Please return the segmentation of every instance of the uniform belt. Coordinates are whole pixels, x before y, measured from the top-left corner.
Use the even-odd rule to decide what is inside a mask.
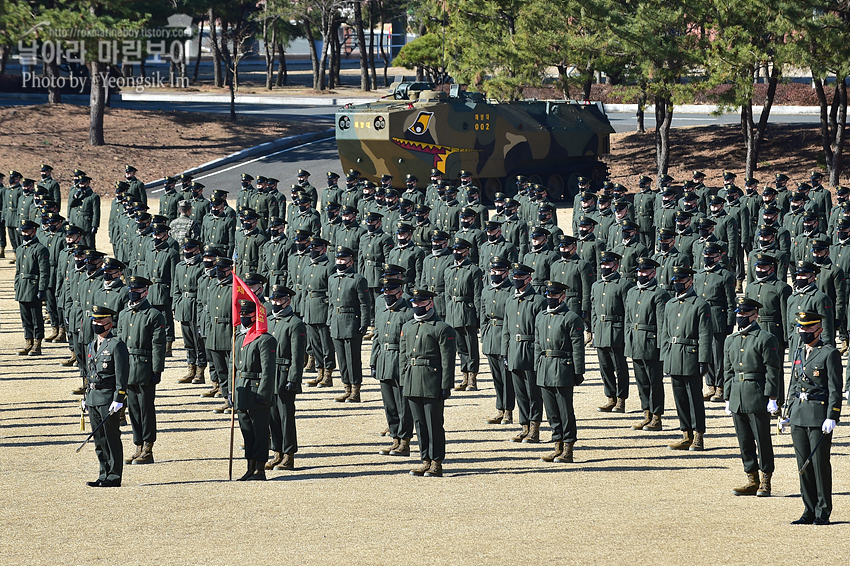
[[[803,401],[825,401],[829,398],[825,395],[821,395],[804,392],[800,392],[798,395],[799,399]]]
[[[217,324],[231,324],[232,320],[230,318],[224,317],[214,317],[214,323]]]
[[[327,294],[328,293],[320,291],[314,292],[310,291],[309,296],[311,298],[326,298]]]
[[[418,358],[410,358],[410,366],[431,366],[431,358],[424,358],[420,357]]]
[[[428,286],[428,290],[432,292],[436,292],[436,286]]]
[[[470,299],[465,296],[451,296],[452,303],[453,302],[465,302],[472,299]]]
[[[152,350],[142,349],[128,348],[128,353],[132,355],[145,356],[152,356]]]
[[[259,380],[261,377],[260,373],[256,372],[252,372],[240,371],[239,373],[239,377],[244,378],[250,380]]]
[[[38,280],[39,276],[38,275],[28,274],[21,274],[18,276],[22,279],[29,280]]]
[[[658,328],[654,325],[652,325],[642,324],[637,323],[633,325],[635,330],[645,331],[652,332],[656,332]]]
[[[283,269],[279,269],[281,270],[271,270],[270,273],[273,276],[283,275],[287,273],[287,270]]]
[[[760,381],[762,382],[766,379],[764,374],[759,373],[735,372],[740,381]]]
[[[164,278],[151,278],[151,282],[154,283],[161,283],[166,282]]]
[[[776,322],[776,321],[774,316],[761,316],[761,315],[756,319],[760,322]]]
[[[365,261],[367,266],[374,266],[379,264],[376,260],[372,260],[368,259],[366,260]],[[383,265],[383,263],[380,264]]]
[[[500,326],[503,324],[503,320],[502,319],[492,318],[490,319],[489,320],[491,325],[494,326]]]
[[[698,341],[694,339],[682,338],[674,336],[670,338],[670,343],[675,344],[681,344],[691,346],[698,346]]]
[[[516,334],[515,337],[515,342],[533,341],[534,339],[534,335],[528,335]]]
[[[351,307],[337,307],[335,308],[337,313],[353,313],[357,312],[355,308]]]
[[[288,367],[291,366],[291,359],[289,358],[277,358],[276,361],[276,365]]]
[[[623,321],[623,317],[618,315],[606,315],[602,314],[604,315],[600,315],[600,320],[603,322],[621,322]]]
[[[546,357],[557,358],[571,358],[572,352],[561,350],[546,350],[543,352]]]
[[[183,297],[188,298],[193,298],[197,297],[197,292],[185,291],[183,291]]]
[[[570,291],[566,291],[565,293],[565,297],[570,298],[572,298],[579,297],[579,293]]]
[[[98,383],[90,382],[88,387],[90,391],[93,390],[115,390],[115,384],[114,380],[112,381]]]
[[[388,343],[386,343],[382,345],[384,350],[387,351],[399,351],[400,349],[400,344]]]

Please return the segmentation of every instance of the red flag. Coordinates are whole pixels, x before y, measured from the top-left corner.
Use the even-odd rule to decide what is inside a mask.
[[[254,324],[249,330],[246,335],[243,342],[243,346],[248,344],[262,334],[267,332],[268,328],[266,313],[266,309],[251,290],[235,273],[233,276],[232,309],[233,323],[235,326],[240,324],[240,309],[239,300],[251,300],[256,306],[256,319]]]

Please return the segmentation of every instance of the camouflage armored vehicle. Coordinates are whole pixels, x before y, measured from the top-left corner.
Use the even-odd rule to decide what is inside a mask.
[[[390,89],[391,94],[376,102],[343,107],[336,114],[336,137],[343,170],[354,168],[373,181],[388,173],[400,184],[408,172],[414,174],[426,185],[432,168],[437,168],[449,179],[457,179],[461,170],[469,170],[490,201],[496,192],[515,193],[515,175],[526,175],[535,183],[547,185],[550,199],[564,199],[575,194],[578,176],[590,177],[599,185],[607,176],[607,167],[598,157],[610,152],[609,136],[614,131],[600,107],[593,103],[529,100],[506,103],[488,101],[479,93],[461,91],[455,84],[449,93],[435,91],[429,83],[396,82]]]

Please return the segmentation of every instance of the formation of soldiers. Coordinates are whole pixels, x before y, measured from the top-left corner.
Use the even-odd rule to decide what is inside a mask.
[[[606,398],[599,412],[626,412],[630,358],[644,416],[632,429],[661,431],[665,376],[670,379],[682,437],[670,449],[700,451],[705,449],[705,402],[722,403],[733,418],[748,481],[735,494],[769,496],[774,465],[770,434],[771,415],[792,429],[806,511],[800,522],[828,522],[831,509],[829,442],[842,405],[841,354],[848,352],[846,271],[850,268],[850,190],[839,186],[834,200],[816,171],[792,192],[783,173],[760,192],[757,179],[746,179],[741,190],[733,173],[724,173],[722,187],[708,187],[701,171],[682,184],[667,176],[641,177],[637,194],[608,181],[598,190],[581,177],[571,227],[560,226],[545,187],[518,176],[515,196],[495,194],[495,212],[484,206],[470,173],[464,171],[455,185],[435,169],[426,188],[411,174],[402,190],[385,174],[377,186],[352,169],[344,178],[329,172],[321,192],[309,183],[309,172],[301,170],[287,200],[273,179],[242,174],[233,209],[223,189],[205,197],[204,186],[187,175],[167,178],[156,215],[132,166],[117,184],[108,222],[111,257],[92,247],[100,224],[99,200],[84,172],[76,170],[66,218],[58,213],[59,189],[45,164],[39,184],[13,171],[1,193],[9,239],[16,256],[16,289],[26,341],[20,355],[40,355],[42,340],[69,342],[71,357],[62,364],[80,366],[81,393],[120,414],[128,404],[136,451],[126,463],[152,463],[156,431],[154,393],[180,324],[189,369],[179,383],[205,384],[207,366],[212,386],[203,396],[223,398],[216,412],[238,411],[248,463],[245,479],[265,479],[266,469],[293,469],[296,449],[295,404],[304,371],[318,374],[306,386],[330,388],[338,369],[343,388],[336,402],[361,401],[363,339],[372,341],[369,375],[379,380],[391,444],[380,453],[407,456],[415,428],[423,464],[413,475],[441,476],[446,447],[441,414],[451,391],[477,390],[482,353],[494,380],[496,413],[487,423],[520,424],[513,442],[539,443],[544,408],[556,447],[543,461],[572,463],[577,434],[572,390],[584,380],[586,346],[596,348]],[[241,301],[239,322],[231,312],[235,273],[270,314],[268,335],[247,339],[258,315],[254,301]],[[120,484],[120,458],[102,457],[101,484]],[[99,360],[115,337],[126,345],[128,360]],[[104,381],[121,395],[92,395]],[[53,333],[45,339],[42,305],[46,305]],[[114,452],[114,437],[103,436],[102,453]],[[786,390],[783,359],[793,368]],[[91,425],[109,420],[101,409]],[[456,356],[463,379],[455,386]],[[110,323],[92,326],[98,315]]]

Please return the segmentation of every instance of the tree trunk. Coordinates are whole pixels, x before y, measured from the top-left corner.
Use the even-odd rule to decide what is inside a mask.
[[[8,60],[11,50],[10,48],[4,46],[0,46],[0,77],[4,74],[7,66]]]
[[[284,45],[281,43],[276,47],[279,55],[278,70],[276,85],[277,87],[288,85],[288,73],[285,55]]]
[[[358,44],[358,48],[360,60],[361,82],[361,90],[368,92],[371,90],[368,69],[368,63],[365,48],[365,35],[363,27],[362,9],[360,1],[358,0],[354,2],[355,28]]]
[[[757,170],[757,166],[761,148],[768,123],[771,108],[774,101],[781,70],[778,65],[774,65],[771,71],[768,81],[768,88],[765,103],[757,127],[757,133],[755,140],[753,171]]]
[[[389,61],[387,50],[385,48],[385,27],[386,27],[384,7],[382,2],[378,0],[379,11],[380,29],[381,29],[379,43],[380,54],[383,61],[383,70],[384,86],[389,87],[388,73]]]
[[[824,89],[823,81],[819,78],[814,78],[813,81],[819,103],[820,111],[820,129],[825,161],[827,165],[832,162],[833,158],[832,153],[828,105]]]
[[[273,89],[274,68],[274,60],[276,41],[276,32],[274,19],[272,22],[271,27],[271,38],[269,38],[269,29],[268,20],[264,18],[263,27],[263,37],[265,48],[266,74],[266,87],[269,91]]]
[[[313,76],[313,90],[319,90],[319,84],[320,72],[319,68],[320,64],[315,44],[313,33],[311,28],[310,21],[305,19],[304,24],[305,34],[309,43]]]
[[[332,15],[327,13],[323,13],[321,19],[321,31],[323,44],[322,48],[321,57],[319,63],[318,90],[322,91],[326,90],[326,79],[328,55],[330,44],[330,31]]]
[[[341,71],[341,44],[339,34],[341,22],[338,18],[334,17],[330,35],[331,43],[331,55],[329,79],[329,88],[333,89],[341,85],[341,81],[340,77]]]
[[[638,98],[638,106],[636,115],[637,119],[637,133],[645,133],[645,109],[647,101],[646,84],[642,80],[640,85],[641,89],[641,93]]]
[[[216,26],[216,21],[213,8],[210,8],[209,12],[210,28],[210,44],[212,49],[213,59],[214,82],[214,86],[219,88],[225,85],[221,67],[223,59]]]
[[[48,104],[61,104],[61,91],[57,86],[56,81],[59,76],[59,68],[55,57],[49,62],[44,64],[44,68],[45,74],[48,79]]]
[[[582,83],[582,100],[589,100],[591,95],[591,90],[593,82],[594,76],[594,72],[592,64],[592,61],[587,61],[586,68],[584,74],[584,79]]]
[[[375,36],[374,32],[375,20],[375,0],[370,0],[370,21],[369,44],[369,61],[372,85],[374,89],[378,89],[377,77],[375,63]]]
[[[224,84],[230,85],[233,81],[233,75],[232,58],[227,40],[227,29],[229,24],[224,24],[222,27],[222,32],[220,38],[220,48],[221,58],[224,65]]]
[[[844,136],[847,118],[847,96],[846,77],[837,76],[833,100],[828,116],[826,111],[827,103],[823,83],[819,78],[814,80],[821,111],[821,131],[822,141],[830,185],[835,186],[839,184],[843,154]]]
[[[230,103],[230,122],[236,122],[237,118],[236,116],[235,101],[235,89],[234,80],[230,80],[228,84],[229,85]]]
[[[174,87],[176,83],[176,63],[173,61],[169,61],[169,86]]]
[[[656,130],[655,132],[657,172],[659,176],[667,173],[669,165],[669,134],[672,120],[673,110],[672,100],[665,96],[655,95],[655,102]]]
[[[195,84],[197,81],[199,69],[202,53],[202,49],[204,26],[204,21],[202,18],[199,23],[198,42],[197,53],[193,73],[192,84]]]
[[[94,61],[89,63],[89,67],[91,78],[90,103],[90,145],[95,146],[100,146],[105,145],[103,128],[104,124],[105,100],[105,85],[103,80],[104,66],[101,62]]]
[[[756,136],[756,131],[753,119],[752,99],[749,99],[741,108],[741,120],[746,150],[745,167],[745,177],[752,177],[754,171],[757,158],[755,154],[756,146],[755,140]]]

